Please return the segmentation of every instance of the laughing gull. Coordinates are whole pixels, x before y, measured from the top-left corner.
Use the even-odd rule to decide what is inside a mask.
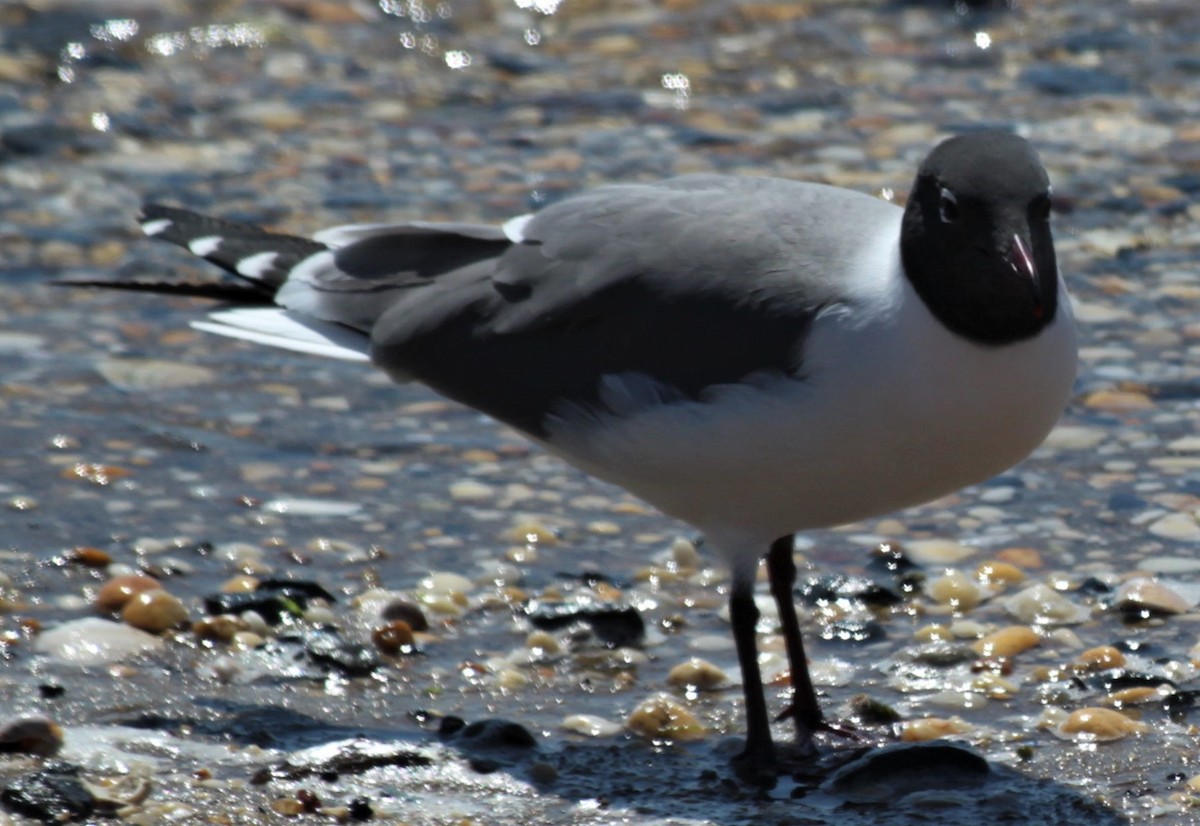
[[[231,272],[276,306],[218,311],[195,327],[236,338],[374,364],[398,382],[416,381],[515,428],[549,451],[701,530],[731,569],[730,614],[743,679],[748,735],[736,764],[743,776],[769,783],[783,764],[772,739],[757,654],[754,584],[763,557],[782,626],[794,687],[795,746],[787,759],[812,755],[814,732],[827,727],[811,682],[794,604],[793,532],[848,523],[930,501],[998,474],[1026,457],[1053,428],[1071,393],[1076,363],[1075,326],[1052,246],[1048,176],[1030,144],[1013,134],[991,130],[952,138],[938,145],[921,164],[904,210],[871,196],[828,186],[768,178],[691,175],[657,183],[602,186],[496,227],[466,223],[415,222],[340,226],[304,240],[155,204],[143,210],[145,233],[175,243]]]

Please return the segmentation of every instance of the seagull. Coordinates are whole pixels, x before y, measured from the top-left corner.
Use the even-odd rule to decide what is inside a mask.
[[[739,775],[767,786],[788,766],[816,755],[815,734],[828,729],[810,676],[794,602],[794,533],[858,521],[931,501],[1000,473],[1027,457],[1052,429],[1068,401],[1076,371],[1076,328],[1052,243],[1050,180],[1033,147],[1016,134],[998,130],[966,133],[940,142],[921,163],[904,208],[860,192],[786,179],[705,174],[597,187],[499,225],[425,221],[338,226],[305,239],[155,204],[144,207],[141,229],[224,268],[260,304],[216,311],[192,326],[232,338],[372,364],[398,382],[415,381],[514,428],[548,451],[700,530],[730,569],[729,610],[745,700],[747,741],[733,762]],[[793,684],[794,743],[786,752],[774,742],[757,654],[755,584],[764,557],[770,592],[776,602]],[[151,289],[195,290],[162,282]]]

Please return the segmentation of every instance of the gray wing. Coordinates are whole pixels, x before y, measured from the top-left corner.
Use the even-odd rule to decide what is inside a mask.
[[[545,435],[546,417],[567,408],[604,408],[603,377],[629,377],[654,390],[646,400],[702,399],[708,389],[764,373],[796,375],[803,371],[802,344],[812,320],[822,308],[845,301],[837,274],[854,258],[871,226],[895,220],[896,208],[872,197],[833,188],[773,179],[690,176],[658,184],[601,187],[538,212],[500,254],[474,260],[403,294],[395,293],[371,331],[373,361],[398,379],[417,379],[444,394],[535,435]],[[336,253],[341,269],[344,258],[361,252],[352,244]]]

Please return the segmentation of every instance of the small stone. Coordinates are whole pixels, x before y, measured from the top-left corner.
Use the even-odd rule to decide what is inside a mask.
[[[1006,562],[1023,569],[1040,568],[1044,565],[1040,552],[1034,548],[1012,547],[1001,550],[996,556],[999,561]]]
[[[1072,624],[1082,622],[1091,616],[1087,608],[1077,605],[1057,591],[1042,583],[1037,583],[1005,599],[1004,606],[1007,611],[1022,622],[1032,625],[1053,624]]]
[[[413,650],[414,642],[413,628],[404,620],[395,620],[372,630],[372,641],[381,652],[392,656],[403,653],[409,653]]]
[[[1038,645],[1042,638],[1032,629],[1027,626],[1010,626],[994,632],[974,642],[971,648],[982,657],[1012,657]]]
[[[932,566],[956,564],[976,553],[974,549],[953,541],[938,539],[909,540],[905,545],[905,550],[908,557],[918,564]]]
[[[1174,590],[1158,580],[1140,577],[1126,581],[1117,592],[1116,606],[1123,611],[1148,611],[1161,614],[1180,614],[1188,612],[1192,607],[1191,603]]]
[[[970,726],[964,721],[958,718],[949,718],[927,717],[904,723],[901,728],[900,739],[905,742],[923,742],[964,733],[970,730]]]
[[[670,697],[661,695],[647,699],[639,704],[625,721],[626,728],[641,736],[651,739],[665,739],[685,741],[703,738],[708,732],[691,711]]]
[[[974,609],[982,601],[983,593],[978,585],[968,577],[959,571],[955,571],[935,579],[927,584],[925,590],[927,595],[937,603],[948,606],[956,611],[965,612]]]
[[[246,622],[240,618],[229,614],[222,614],[215,616],[203,618],[193,623],[192,632],[198,639],[224,643],[230,643],[237,632],[249,630]]]
[[[468,479],[456,482],[450,485],[449,490],[450,497],[455,501],[464,502],[480,502],[492,499],[496,494],[495,489],[491,486],[475,480]]]
[[[120,611],[136,594],[150,590],[161,589],[161,583],[155,578],[140,574],[131,574],[114,577],[103,584],[97,593],[94,602],[95,607],[101,611],[107,613]]]
[[[302,802],[293,798],[280,798],[274,800],[269,804],[272,811],[286,817],[295,817],[305,813],[305,807]]]
[[[1043,443],[1044,447],[1062,450],[1090,450],[1103,443],[1108,436],[1110,432],[1102,428],[1067,425],[1060,425],[1053,430]]]
[[[1158,519],[1149,525],[1148,529],[1150,533],[1164,538],[1187,542],[1200,542],[1200,525],[1194,515],[1181,513],[1170,513]]]
[[[985,671],[977,675],[971,682],[971,690],[976,693],[985,695],[990,698],[999,700],[1009,699],[1019,691],[1019,687],[1014,683],[1006,679],[1002,676],[989,671]]]
[[[179,598],[162,589],[151,589],[134,595],[125,605],[121,613],[122,620],[130,626],[152,633],[159,633],[179,626],[188,621],[188,611]]]
[[[1128,390],[1104,389],[1088,394],[1083,401],[1084,405],[1090,408],[1113,411],[1144,410],[1153,408],[1154,404],[1151,398],[1145,393]]]
[[[1074,666],[1078,669],[1086,671],[1098,671],[1124,667],[1126,659],[1123,653],[1115,647],[1110,645],[1105,645],[1091,648],[1081,653],[1074,662]]]
[[[92,568],[104,568],[113,562],[110,555],[102,550],[87,546],[80,546],[68,551],[65,556],[70,562]]]
[[[1077,739],[1091,742],[1117,740],[1132,734],[1146,732],[1149,728],[1147,724],[1134,720],[1116,710],[1098,707],[1086,707],[1072,712],[1054,733],[1066,739]]]
[[[721,668],[706,660],[699,658],[691,658],[685,662],[674,666],[667,675],[667,683],[674,687],[684,689],[689,688],[701,690],[711,690],[727,684],[728,676]]]
[[[562,652],[562,647],[558,639],[553,635],[545,631],[538,630],[532,632],[526,637],[525,644],[526,648],[537,658],[554,657]]]
[[[976,578],[985,584],[1006,586],[1020,583],[1026,579],[1025,574],[1017,567],[1011,563],[1000,560],[989,560],[980,564],[976,570]]]
[[[469,593],[475,589],[475,583],[467,577],[451,572],[433,572],[419,583],[419,588],[427,594],[448,595]]]
[[[0,753],[23,754],[45,757],[51,757],[59,751],[63,743],[63,733],[61,728],[51,720],[43,717],[26,717],[13,720],[0,724]]]
[[[164,647],[161,639],[138,629],[108,620],[90,617],[60,624],[40,634],[34,642],[34,650],[60,661],[85,666],[108,664],[132,656],[156,651]]]
[[[598,716],[586,714],[573,714],[564,718],[560,725],[562,729],[590,737],[614,737],[622,731],[621,725],[617,723]]]

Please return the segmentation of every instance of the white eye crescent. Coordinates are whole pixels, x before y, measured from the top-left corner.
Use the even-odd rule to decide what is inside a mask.
[[[959,213],[956,197],[952,191],[945,187],[941,187],[939,197],[939,217],[943,223],[952,223],[957,220]]]

